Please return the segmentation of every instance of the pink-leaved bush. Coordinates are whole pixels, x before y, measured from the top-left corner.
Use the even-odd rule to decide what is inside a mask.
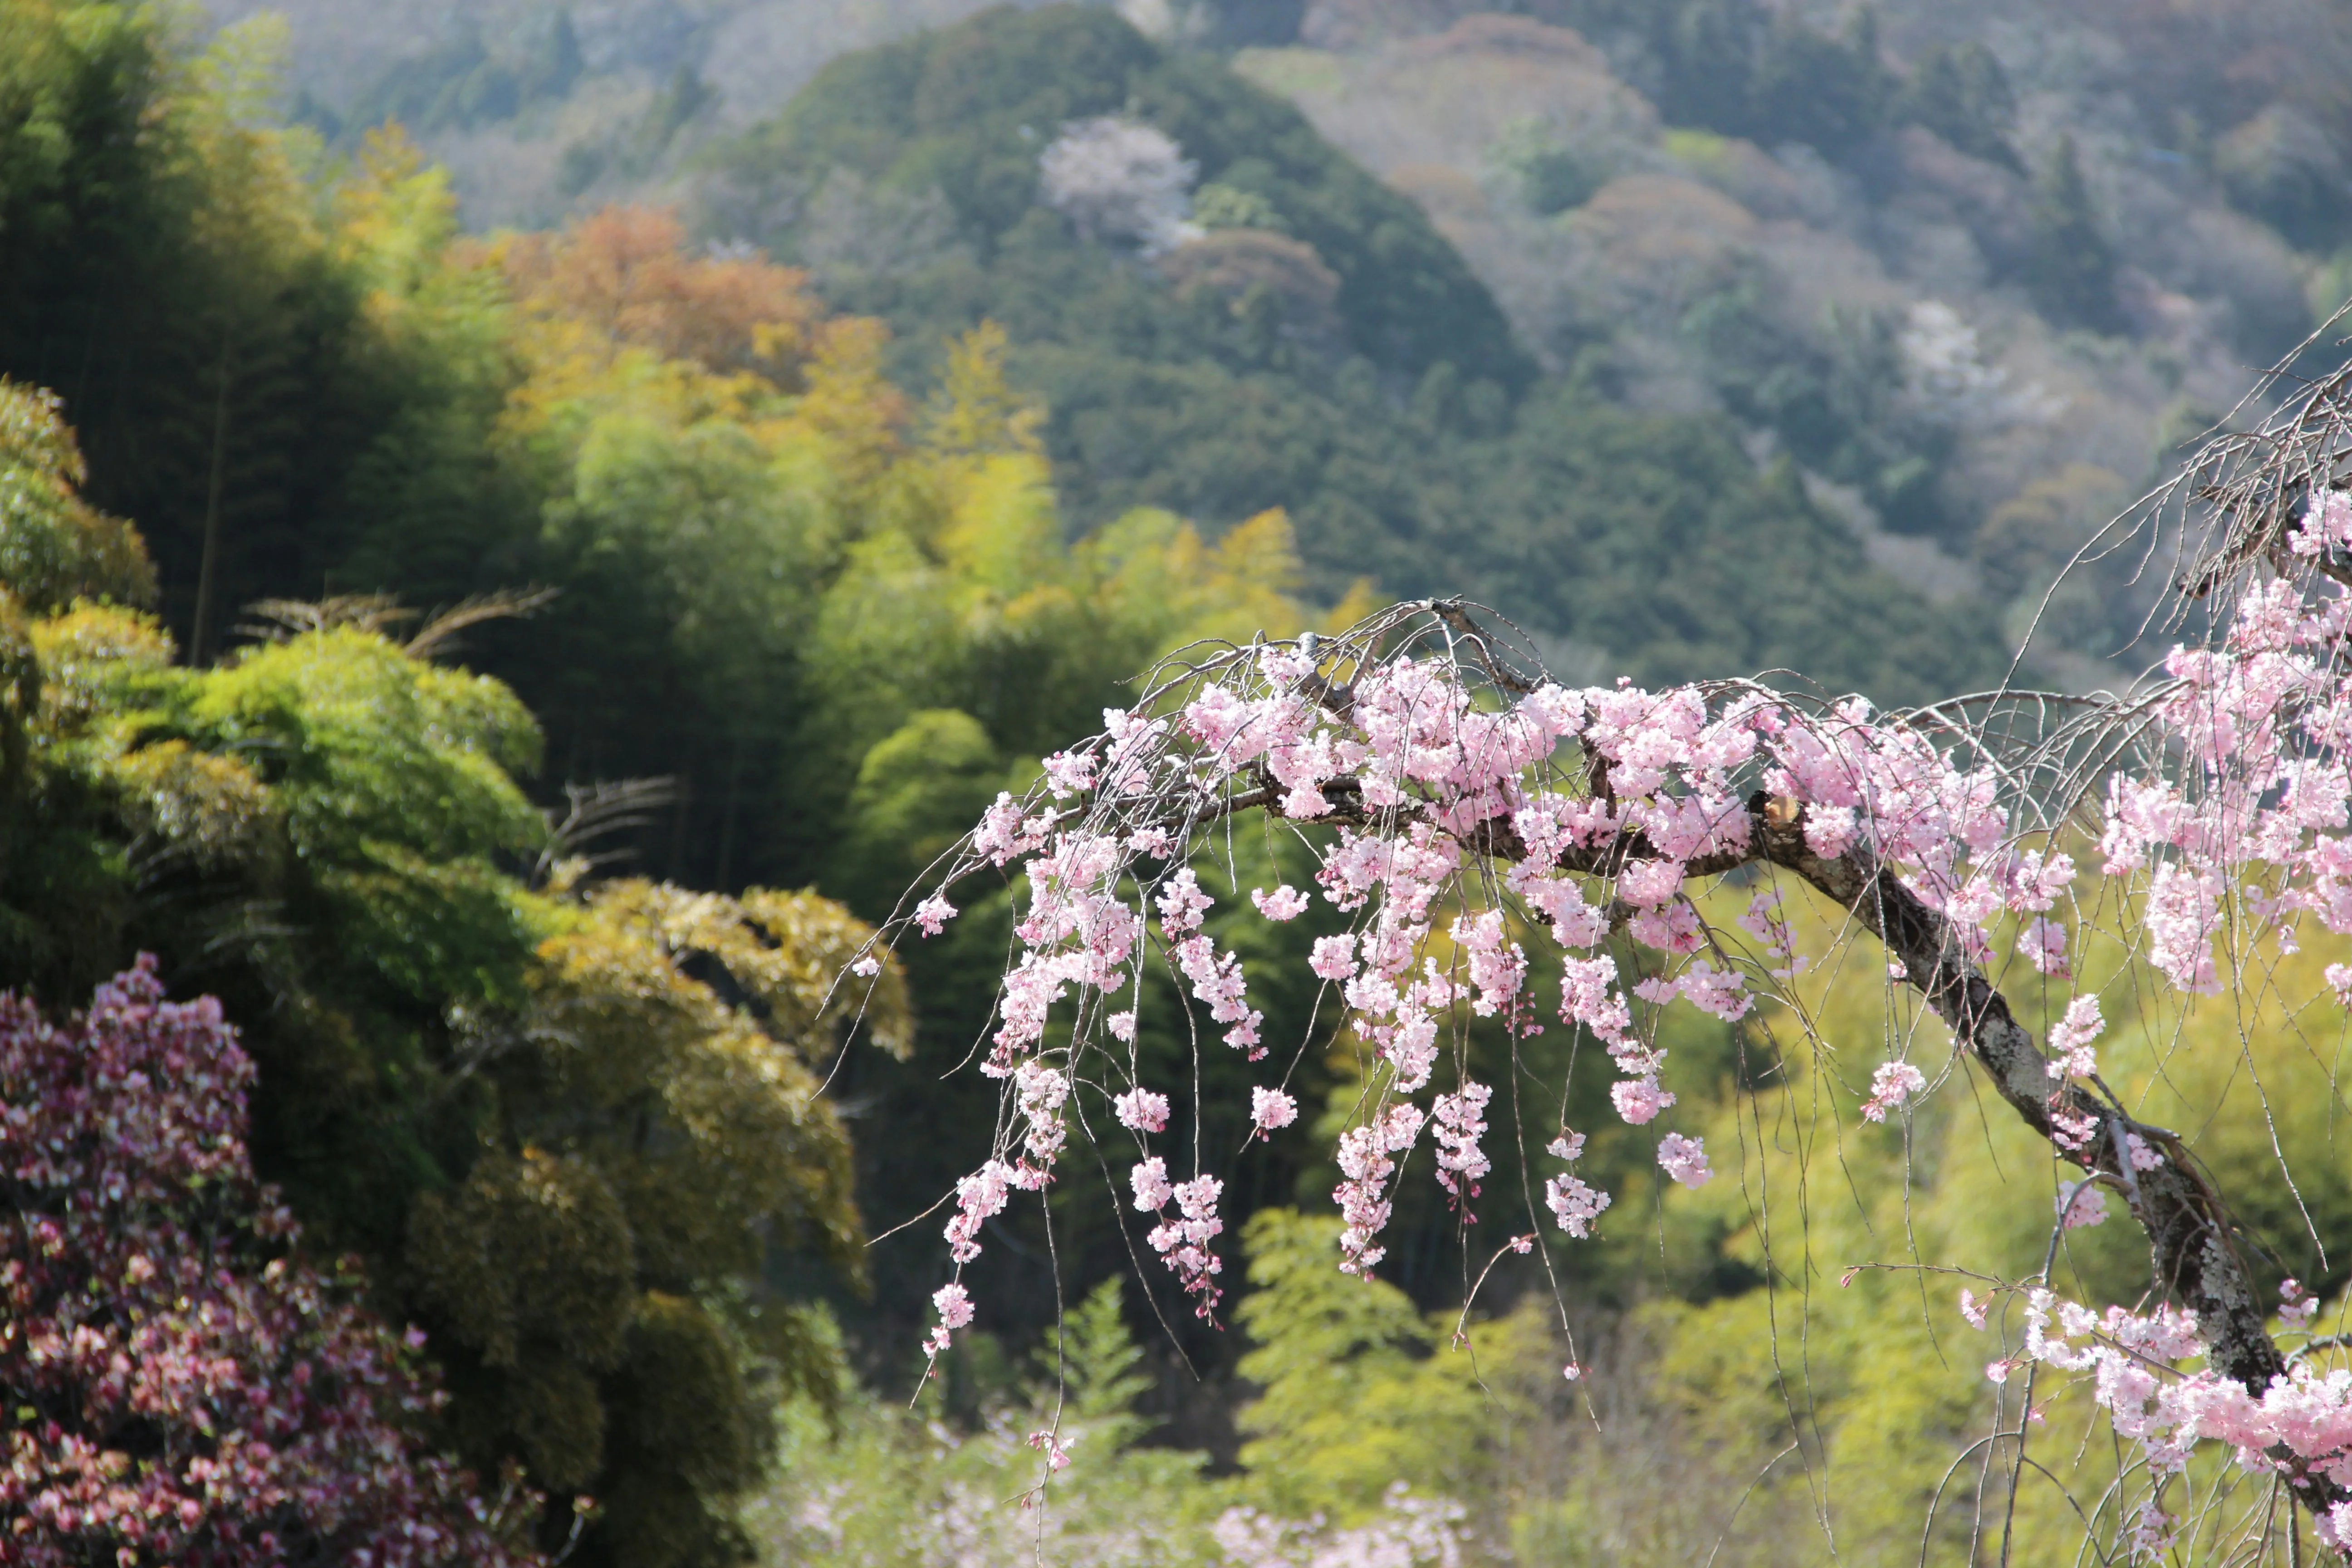
[[[252,1067],[214,999],[167,1003],[152,957],[98,988],[87,1014],[58,1025],[20,996],[0,996],[0,1562],[33,1568],[71,1565],[337,1563],[366,1568],[528,1564],[538,1559],[515,1544],[531,1500],[510,1486],[501,1507],[484,1500],[467,1474],[425,1449],[416,1431],[440,1397],[416,1363],[417,1338],[400,1339],[294,1252],[299,1229],[272,1191],[254,1179],[244,1140]]]

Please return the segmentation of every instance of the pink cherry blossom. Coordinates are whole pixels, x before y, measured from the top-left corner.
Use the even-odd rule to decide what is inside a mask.
[[[2071,973],[2066,955],[2066,934],[2063,927],[2047,919],[2036,918],[2026,924],[2018,937],[2017,950],[2040,973],[2066,978]]]
[[[1438,1095],[1431,1118],[1437,1152],[1438,1180],[1455,1206],[1464,1208],[1467,1221],[1466,1203],[1479,1193],[1479,1183],[1492,1167],[1479,1146],[1486,1129],[1483,1112],[1493,1093],[1488,1086],[1469,1079],[1457,1093]]]
[[[1057,752],[1045,758],[1043,765],[1053,793],[1057,799],[1066,799],[1093,788],[1098,759],[1091,752],[1083,752],[1076,753]]]
[[[2285,1327],[2291,1330],[2305,1328],[2321,1306],[2318,1298],[2307,1292],[2298,1280],[2289,1277],[2279,1285],[2281,1302],[2279,1316]]]
[[[1276,887],[1270,894],[1261,889],[1253,889],[1250,896],[1253,905],[1267,919],[1280,922],[1290,921],[1305,911],[1308,906],[1307,896],[1285,883]]]
[[[2068,1181],[2061,1183],[2054,1203],[2054,1211],[2063,1229],[2095,1226],[2105,1222],[2108,1215],[2105,1194],[2095,1183]]]
[[[1659,1112],[1675,1103],[1675,1096],[1660,1088],[1654,1076],[1645,1076],[1640,1079],[1622,1080],[1612,1086],[1612,1099],[1621,1117],[1631,1125],[1643,1125],[1655,1118]]]
[[[968,1325],[973,1319],[974,1308],[963,1286],[951,1281],[933,1293],[932,1301],[940,1320],[922,1346],[928,1357],[935,1359],[950,1347],[953,1331]]]
[[[1748,993],[1746,978],[1732,970],[1717,970],[1704,959],[1692,961],[1680,978],[1678,986],[1682,995],[1701,1010],[1727,1022],[1736,1022],[1747,1016],[1753,1006],[1753,997]]]
[[[1260,1136],[1290,1125],[1297,1119],[1297,1100],[1286,1092],[1259,1086],[1253,1089],[1252,1121]]]
[[[1145,1089],[1139,1085],[1114,1099],[1115,1114],[1121,1124],[1136,1131],[1156,1132],[1165,1131],[1171,1109],[1168,1096]]]
[[[1883,1122],[1889,1111],[1905,1104],[1912,1095],[1926,1086],[1927,1079],[1920,1069],[1906,1062],[1891,1062],[1879,1065],[1874,1075],[1872,1094],[1860,1108],[1864,1118],[1874,1122]]]
[[[1339,1268],[1351,1273],[1368,1273],[1385,1254],[1375,1241],[1390,1217],[1391,1206],[1384,1195],[1386,1180],[1397,1168],[1393,1156],[1408,1150],[1416,1140],[1426,1117],[1418,1108],[1409,1104],[1392,1105],[1380,1119],[1342,1132],[1338,1159],[1344,1179],[1334,1194],[1343,1219]]]
[[[1612,1204],[1609,1193],[1597,1191],[1571,1173],[1558,1173],[1547,1180],[1544,1200],[1563,1230],[1579,1240],[1590,1237],[1592,1223]]]
[[[1156,1212],[1164,1207],[1173,1195],[1173,1188],[1168,1180],[1164,1159],[1154,1157],[1138,1163],[1129,1172],[1135,1208],[1144,1212]]]
[[[2049,1030],[2048,1041],[2051,1051],[2058,1057],[2062,1070],[2072,1076],[2087,1077],[2096,1072],[2095,1054],[2092,1044],[2105,1027],[2098,999],[2095,994],[2084,994],[2071,1000],[2062,1020]]]
[[[1354,955],[1355,938],[1348,933],[1316,939],[1308,964],[1312,972],[1323,979],[1336,982],[1348,980],[1355,974],[1358,967]]]
[[[1679,1133],[1670,1132],[1662,1137],[1657,1154],[1659,1164],[1674,1180],[1685,1186],[1695,1187],[1705,1184],[1712,1175],[1702,1139],[1688,1138]]]

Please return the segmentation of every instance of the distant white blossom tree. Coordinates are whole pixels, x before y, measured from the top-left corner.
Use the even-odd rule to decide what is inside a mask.
[[[1914,302],[1896,337],[1910,400],[1934,417],[1955,424],[2001,425],[2052,416],[2063,405],[2035,384],[2019,389],[2011,385],[2008,371],[1986,362],[1976,329],[1948,303],[1932,300]]]
[[[1198,164],[1184,158],[1179,143],[1156,128],[1127,119],[1107,116],[1068,122],[1040,157],[1040,199],[1069,218],[1085,238],[1130,244],[1147,257],[1164,253],[1202,232],[1190,220],[1190,192],[1198,175]]]

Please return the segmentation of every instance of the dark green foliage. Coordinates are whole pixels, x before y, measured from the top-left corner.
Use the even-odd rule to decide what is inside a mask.
[[[2213,167],[2232,204],[2272,225],[2295,244],[2316,250],[2339,243],[2352,222],[2352,188],[2347,187],[2346,160],[2318,118],[2275,104],[2231,131],[2213,150]]]
[[[1633,414],[1571,384],[1528,400],[1507,437],[1465,446],[1455,489],[1434,507],[1427,547],[1452,565],[1454,581],[1524,617],[1529,626],[1583,645],[1596,672],[1628,673],[1643,681],[1679,680],[1702,668],[1789,669],[1830,689],[1867,690],[1893,702],[1968,687],[1996,675],[2007,660],[1995,634],[1961,610],[1943,611],[1868,565],[1850,531],[1810,504],[1787,462],[1759,471],[1728,421]]]
[[[1780,463],[1759,474],[1727,423],[1634,415],[1570,387],[1528,403],[1513,435],[1494,448],[1489,482],[1445,542],[1482,584],[1511,585],[1538,623],[1611,653],[1607,668],[1648,682],[1685,678],[1684,670],[1769,668],[1801,649],[1786,666],[1825,687],[1886,692],[1891,700],[1969,687],[1997,676],[2006,661],[1998,641],[1970,616],[1938,609],[1869,566],[1852,533],[1808,503],[1790,465]]]
[[[691,1300],[649,1292],[638,1305],[619,1364],[606,1381],[605,1396],[615,1415],[610,1438],[611,1500],[622,1518],[618,1527],[599,1532],[583,1562],[638,1568],[687,1568],[741,1561],[750,1556],[738,1526],[708,1501],[745,1491],[761,1479],[773,1445],[772,1411],[745,1389],[735,1369],[741,1352],[722,1323]],[[705,1390],[730,1390],[734,1395],[713,1405]]]
[[[2122,331],[2123,323],[2115,293],[2115,256],[2097,218],[2072,136],[2061,138],[2050,161],[2036,182],[2030,214],[2032,238],[2029,282],[2041,310],[2053,321],[2102,332]]]
[[[1058,220],[1036,209],[1037,155],[1067,121],[1130,113],[1174,137],[1202,179],[1261,196],[1340,279],[1337,305],[1353,348],[1388,374],[1417,377],[1442,358],[1466,374],[1517,386],[1529,372],[1495,304],[1418,209],[1322,142],[1295,110],[1246,84],[1210,58],[1167,55],[1106,9],[1055,5],[1030,12],[992,11],[952,27],[833,61],[779,116],[715,155],[710,221],[793,255],[799,235],[775,216],[817,192],[834,168],[848,169],[875,188],[915,196],[941,192],[986,274],[1013,274],[1058,310],[1090,314],[1085,294],[1119,290],[1106,257],[1072,258],[1049,280],[1033,258]],[[938,330],[966,325],[947,300],[891,301],[893,319]],[[1017,342],[1077,336],[1083,327],[1042,334],[1006,316]],[[1171,334],[1165,327],[1136,345],[1149,357],[1193,356],[1181,339],[1152,354],[1148,338]],[[945,279],[913,285],[926,293],[956,287]]]
[[[1809,144],[1833,160],[1859,151],[1880,133],[1908,122],[1924,126],[1966,153],[2023,171],[2009,139],[2016,116],[2013,92],[2000,61],[1982,42],[1929,46],[1901,76],[1882,58],[1874,13],[1864,7],[1834,37],[1756,0],[1554,0],[1536,12],[1577,28],[1608,47],[1670,122],[1746,138],[1768,149],[1790,142]]]
[[[1801,463],[1833,480],[1853,486],[1897,531],[1934,533],[1949,526],[1935,482],[1952,444],[1949,429],[1925,419],[1903,397],[1906,378],[1893,321],[1882,313],[1832,311],[1815,338],[1791,332],[1765,308],[1764,281],[1753,277],[1698,300],[1681,322],[1730,413],[1776,434]]]
[[[2015,104],[2010,83],[1996,56],[1981,42],[1972,41],[1961,46],[1933,45],[1917,58],[1895,103],[1895,118],[1924,126],[1961,152],[2023,172],[2021,163],[2007,139],[2014,122]]]
[[[617,123],[605,135],[576,142],[564,149],[555,181],[558,195],[575,197],[609,173],[630,180],[642,179],[654,170],[683,128],[716,102],[719,94],[690,65],[679,64],[636,121]]]
[[[315,595],[343,548],[344,504],[373,440],[415,416],[432,373],[373,338],[361,319],[362,280],[318,245],[309,202],[273,140],[240,127],[229,107],[199,89],[197,66],[173,59],[152,19],[118,5],[12,5],[0,27],[0,127],[13,148],[0,162],[0,374],[57,390],[89,458],[89,500],[102,510],[136,519],[157,562],[164,617],[201,658],[221,647],[237,605],[259,596]],[[194,628],[208,536],[215,567],[205,626]]]
[[[486,44],[478,23],[465,22],[448,38],[425,52],[394,62],[337,118],[339,126],[359,131],[395,119],[421,132],[506,121],[535,104],[564,99],[584,68],[569,11],[558,10],[536,20],[506,47],[495,51]]]
[[[1756,0],[1555,0],[1534,9],[1601,41],[1630,45],[1642,58],[1633,75],[1669,123],[1699,127],[1771,146],[1790,142],[1807,143],[1833,158],[1857,148],[1885,125],[1897,84],[1879,55],[1874,17],[1863,10],[1840,36],[1832,37]]]
[[[1545,149],[1528,159],[1520,171],[1526,199],[1530,208],[1539,216],[1551,216],[1581,205],[1598,189],[1602,180],[1571,153],[1561,149]]]

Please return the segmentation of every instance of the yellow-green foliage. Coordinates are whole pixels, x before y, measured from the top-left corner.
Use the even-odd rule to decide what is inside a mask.
[[[880,510],[847,554],[839,580],[824,595],[808,655],[832,731],[872,747],[923,709],[961,708],[1013,747],[1034,746],[1054,721],[1099,724],[1095,708],[1118,696],[1117,683],[1170,650],[1198,638],[1287,635],[1318,618],[1296,597],[1303,575],[1286,519],[1271,511],[1236,526],[1213,545],[1180,518],[1146,509],[1132,512],[1072,545],[1066,544],[1045,458],[1028,432],[1032,411],[1016,406],[1002,378],[1002,335],[982,328],[956,351],[945,404],[931,414],[929,443],[911,453],[903,503]],[[1350,619],[1370,604],[1359,597],[1331,615]]]
[[[1958,1317],[1957,1289],[2026,1280],[2053,1258],[2051,1284],[2061,1295],[2096,1304],[2137,1301],[2149,1289],[2147,1243],[2114,1194],[2107,1222],[2053,1238],[2054,1186],[2074,1172],[1952,1058],[1949,1033],[1885,974],[1883,955],[1865,936],[1839,946],[1832,925],[1790,889],[1801,949],[1822,962],[1796,983],[1794,1004],[1760,1010],[1780,1059],[1771,1086],[1717,1109],[1706,1129],[1716,1180],[1665,1197],[1657,1238],[1687,1265],[1710,1237],[1766,1284],[1702,1304],[1654,1301],[1641,1315],[1659,1350],[1649,1391],[1708,1453],[1751,1476],[1793,1441],[1799,1452],[1772,1471],[1749,1506],[1799,1519],[1817,1500],[1844,1562],[1917,1562],[1932,1495],[1994,1421],[1986,1363],[2017,1350],[2017,1313],[1981,1334]],[[2102,1076],[2136,1118],[2179,1131],[2215,1184],[2286,1271],[2324,1285],[2341,1277],[2320,1261],[2296,1195],[2321,1237],[2344,1233],[2352,1157],[2336,1132],[2347,1108],[2334,1066],[2347,1026],[2320,973],[2347,944],[2309,931],[2306,952],[2252,955],[2245,986],[2189,1005],[2128,967],[2112,944],[2095,939],[2076,957],[2080,985],[2011,964],[2000,976],[2022,1021],[2041,1033],[2077,991],[2100,993],[2111,1028],[2098,1045]],[[2114,1444],[2084,1390],[2044,1368],[2016,1506],[2017,1563],[2074,1563],[2084,1526],[2132,1447]],[[1927,1561],[1964,1563],[1979,1505],[2000,1528],[2016,1448],[2004,1441],[1980,1479],[1981,1448],[1952,1473],[1935,1514]],[[1874,1126],[1857,1112],[1874,1067],[1897,1052],[1941,1084],[1911,1113]],[[2229,1482],[2227,1456],[2204,1454],[2166,1500],[2175,1513]],[[2025,1373],[2013,1374],[2005,1418],[2013,1429]],[[2218,1513],[2199,1525],[2209,1543],[2225,1522]],[[2113,1536],[2113,1499],[2101,1528]]]
[[[528,712],[501,683],[415,660],[381,634],[334,626],[253,648],[234,661],[187,679],[170,721],[210,749],[258,757],[295,856],[310,867],[346,942],[393,984],[421,999],[467,996],[515,1004],[514,980],[535,938],[533,913],[499,859],[538,848],[547,826],[510,775],[535,763],[539,733]]]
[[[1488,1445],[1507,1423],[1499,1397],[1478,1384],[1478,1356],[1466,1345],[1453,1345],[1451,1318],[1425,1319],[1398,1288],[1379,1279],[1343,1275],[1337,1270],[1339,1220],[1270,1208],[1253,1215],[1243,1233],[1251,1288],[1234,1314],[1253,1343],[1236,1370],[1261,1392],[1239,1417],[1247,1439],[1241,1450],[1250,1491],[1281,1513],[1323,1513],[1351,1520],[1370,1515],[1391,1483],[1403,1479],[1426,1493],[1458,1494],[1478,1479]],[[1492,1353],[1501,1339],[1491,1324],[1477,1333]]]
[[[847,1136],[811,1068],[829,1057],[862,1003],[870,1037],[887,1047],[903,1050],[908,1022],[902,978],[887,965],[863,995],[854,979],[824,1012],[826,986],[871,932],[825,900],[753,889],[739,900],[630,879],[592,889],[568,930],[543,944],[529,1026],[565,1097],[601,1108],[600,1136],[572,1141],[593,1148],[629,1206],[648,1277],[675,1283],[754,1268],[765,1245],[811,1245],[855,1271],[859,1231],[851,1196]],[[746,1000],[730,1005],[684,967],[697,958],[717,962]],[[646,1116],[658,1115],[662,1136],[644,1132]]]
[[[78,494],[88,470],[73,434],[61,418],[56,395],[0,378],[0,577],[22,607],[49,612],[84,595],[143,605],[155,595],[154,573],[142,542],[131,526],[88,505]]]
[[[1003,333],[984,325],[955,345],[940,396],[926,415],[921,439],[891,458],[884,478],[841,517],[837,566],[814,607],[803,654],[814,699],[806,734],[812,754],[854,762],[837,779],[810,763],[818,796],[845,797],[849,826],[837,856],[843,884],[885,903],[1001,789],[1024,784],[1040,753],[1099,727],[1102,708],[1134,700],[1129,681],[1162,656],[1199,639],[1289,635],[1310,625],[1345,625],[1374,602],[1362,585],[1337,609],[1318,613],[1298,596],[1303,575],[1289,521],[1275,510],[1237,524],[1213,543],[1190,523],[1162,510],[1135,510],[1073,543],[1066,541],[1046,461],[1033,435],[1034,416],[1004,382]]]
[[[1130,1408],[1148,1381],[1134,1372],[1142,1356],[1122,1321],[1119,1285],[1113,1279],[1069,1310],[1059,1335],[1048,1337],[1016,1398],[984,1411],[977,1430],[959,1431],[944,1420],[935,1381],[910,1408],[868,1393],[853,1395],[831,1419],[808,1401],[790,1405],[782,1415],[782,1462],[767,1491],[746,1510],[746,1522],[762,1566],[819,1562],[845,1568],[1026,1568],[1038,1562],[1117,1568],[1204,1568],[1227,1561],[1210,1537],[1209,1525],[1234,1497],[1229,1486],[1204,1475],[1202,1455],[1135,1444],[1151,1425]],[[1052,1477],[1028,1434],[1052,1430],[1070,1458],[1069,1468]]]
[[[459,1420],[477,1450],[520,1452],[548,1485],[596,1489],[610,1509],[604,1549],[623,1562],[661,1564],[710,1560],[732,1537],[725,1500],[757,1479],[770,1442],[758,1377],[829,1402],[841,1374],[834,1351],[806,1312],[751,1289],[771,1255],[811,1250],[855,1279],[862,1269],[846,1132],[814,1074],[856,1023],[887,1049],[903,1049],[909,1021],[903,979],[894,965],[834,996],[828,986],[872,932],[827,900],[754,889],[735,900],[637,879],[593,885],[562,900],[530,974],[530,1002],[513,1020],[485,1020],[478,1049],[510,1052],[501,1120],[519,1153],[486,1153],[460,1190],[425,1198],[410,1234],[406,1263],[418,1299],[478,1368],[466,1383]],[[714,963],[731,984],[731,1002],[688,970]]]

